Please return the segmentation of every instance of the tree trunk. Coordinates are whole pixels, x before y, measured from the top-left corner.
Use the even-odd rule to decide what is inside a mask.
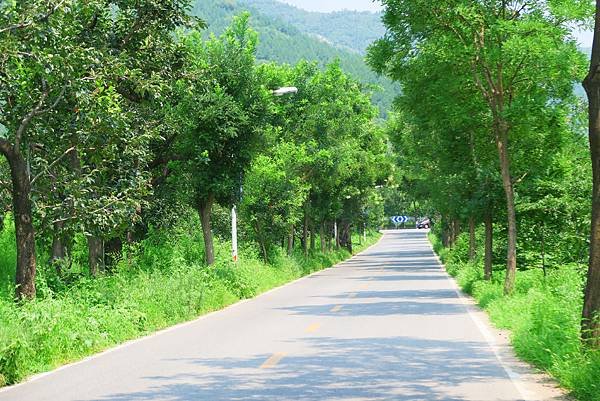
[[[104,241],[100,238],[96,236],[88,236],[88,259],[90,272],[91,276],[96,277],[98,273],[105,270],[104,257]]]
[[[460,230],[460,223],[458,219],[454,218],[451,220],[450,227],[449,246],[452,247],[454,246],[457,240]]]
[[[510,167],[510,162],[508,152],[508,127],[507,122],[500,117],[496,117],[495,125],[496,137],[496,142],[499,156],[503,186],[506,198],[508,231],[507,258],[506,277],[504,285],[504,293],[509,294],[513,292],[516,276],[516,245],[517,237],[516,216],[514,194],[514,189],[511,176]]]
[[[52,253],[50,262],[55,268],[58,274],[62,273],[61,272],[61,263],[67,256],[67,247],[64,239],[64,235],[63,231],[64,223],[61,222],[54,223],[53,227],[54,233],[53,231]]]
[[[470,216],[469,219],[469,261],[472,261],[471,262],[475,260],[476,253],[475,234],[475,221],[474,217]]]
[[[287,245],[287,255],[291,257],[293,253],[294,243],[295,228],[293,224],[291,225],[290,226],[290,230],[288,234]]]
[[[545,233],[545,224],[542,220],[541,235],[541,252],[542,268],[545,279],[547,277],[546,258],[546,254]]]
[[[268,254],[265,242],[265,240],[262,234],[262,231],[258,222],[255,223],[256,236],[258,240],[260,249],[263,257],[264,262],[267,264],[269,263],[268,258]]]
[[[198,206],[198,211],[201,223],[203,234],[205,253],[205,261],[208,266],[212,265],[215,261],[213,239],[212,231],[211,226],[211,216],[212,206],[214,202],[214,195],[209,193],[209,196],[200,202]]]
[[[320,236],[321,252],[324,253],[326,252],[326,235],[325,224],[327,224],[323,221],[321,224],[320,229]]]
[[[447,219],[444,217],[442,217],[442,234],[441,232],[442,240],[442,245],[445,247],[449,247],[450,243],[450,226],[448,223]]]
[[[314,222],[311,222],[310,233],[310,250],[314,252],[316,248],[316,231]]]
[[[583,83],[589,102],[589,139],[592,163],[593,181],[591,232],[589,263],[582,315],[582,339],[595,348],[600,348],[600,0],[596,0],[595,26],[591,60],[589,72]]]
[[[353,250],[352,245],[352,233],[351,226],[350,222],[345,221],[341,221],[339,229],[339,233],[338,237],[340,246],[345,248],[352,254]]]
[[[491,212],[488,212],[485,217],[485,245],[484,268],[484,279],[488,281],[492,279],[493,243],[493,220]]]
[[[36,292],[35,284],[36,268],[35,235],[35,231],[33,225],[31,195],[31,184],[26,161],[21,154],[13,151],[8,154],[3,150],[4,155],[6,156],[10,166],[13,190],[12,196],[15,225],[16,248],[17,252],[16,283],[16,299],[18,300],[35,298]]]
[[[305,206],[304,211],[303,233],[303,239],[302,243],[304,256],[305,258],[308,257],[308,241],[309,219],[307,207],[307,206]]]
[[[340,247],[340,240],[339,229],[337,224],[337,220],[334,220],[334,232],[335,244],[335,248],[337,251]]]
[[[415,228],[416,230],[417,226],[418,218],[419,218],[418,214],[416,201],[413,200],[412,205],[413,203],[413,208]]]

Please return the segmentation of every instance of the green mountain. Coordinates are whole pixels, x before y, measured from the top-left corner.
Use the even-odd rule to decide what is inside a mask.
[[[308,13],[290,6],[289,22],[277,17],[272,10],[285,10],[278,5],[287,5],[271,0],[216,0],[212,1],[198,0],[193,8],[192,13],[208,23],[208,31],[219,35],[228,26],[234,16],[246,11],[252,15],[251,22],[253,27],[259,34],[258,60],[263,61],[273,61],[290,64],[294,64],[303,59],[317,61],[321,66],[338,59],[343,69],[363,83],[375,85],[382,89],[375,92],[373,96],[373,101],[380,109],[382,117],[386,115],[399,91],[399,86],[387,78],[378,76],[368,68],[358,48],[351,49],[343,43],[342,37],[330,34],[327,38],[305,33],[295,25],[296,18],[294,13],[298,11],[302,15],[320,13]],[[367,35],[363,33],[358,36],[356,43],[365,43]],[[306,19],[299,17],[299,25],[307,29]],[[326,26],[316,32],[325,32]],[[327,19],[323,19],[323,25],[327,25]],[[363,13],[347,13],[350,15]],[[269,11],[263,13],[263,8]],[[331,13],[334,15],[346,13]]]
[[[385,28],[381,20],[382,14],[378,13],[350,11],[342,11],[330,13],[310,12],[275,0],[239,0],[243,3],[258,10],[265,15],[279,20],[287,24],[295,26],[304,34],[322,39],[332,44],[364,55],[368,46],[373,42],[385,34]]]

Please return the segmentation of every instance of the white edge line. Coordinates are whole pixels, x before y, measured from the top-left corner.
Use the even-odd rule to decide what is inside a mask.
[[[430,240],[426,237],[428,243],[434,256],[439,264],[440,269],[446,273],[451,284],[454,290],[464,306],[470,317],[486,340],[490,346],[496,358],[519,393],[523,400],[530,401],[538,401],[539,399],[530,391],[525,388],[523,384],[523,380],[521,375],[513,370],[503,359],[500,353],[500,347],[487,326],[473,311],[477,306],[470,303],[468,297],[463,293],[453,277],[447,273],[445,265],[434,250]]]
[[[183,322],[167,328],[160,330],[139,338],[127,341],[121,344],[71,363],[65,364],[50,371],[32,375],[23,381],[10,386],[0,387],[0,394],[11,391],[17,388],[64,370],[89,362],[93,360],[136,344],[150,339],[194,324],[205,319],[207,319],[218,313],[241,306],[246,303],[260,298],[309,278],[336,267],[364,253],[379,243],[384,238],[383,232],[379,240],[362,251],[345,260],[339,262],[331,267],[319,270],[307,275],[264,292],[255,297],[241,300],[225,307],[205,314],[187,322]]]

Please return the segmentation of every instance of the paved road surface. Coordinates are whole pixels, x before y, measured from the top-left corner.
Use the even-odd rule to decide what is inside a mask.
[[[0,401],[75,400],[123,401],[128,400],[294,400],[312,401],[333,400],[512,400],[533,399],[516,386],[485,337],[452,282],[438,264],[422,231],[389,231],[379,244],[347,262],[266,294],[178,328],[138,341],[78,364],[72,365],[19,386],[0,391]]]

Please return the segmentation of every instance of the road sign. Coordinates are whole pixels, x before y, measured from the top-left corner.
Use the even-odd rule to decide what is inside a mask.
[[[409,221],[409,217],[407,216],[393,216],[390,218],[393,224],[394,223],[396,225],[402,224],[407,222]]]

